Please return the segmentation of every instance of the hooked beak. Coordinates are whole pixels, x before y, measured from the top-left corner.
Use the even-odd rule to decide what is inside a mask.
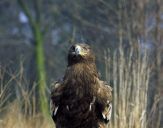
[[[81,55],[82,51],[81,47],[77,45],[75,47],[75,54],[77,55]]]
[[[72,46],[72,49],[71,54],[75,56],[84,56],[86,53],[81,46],[76,44],[77,45]]]

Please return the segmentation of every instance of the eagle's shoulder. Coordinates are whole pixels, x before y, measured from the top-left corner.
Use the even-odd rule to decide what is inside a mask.
[[[106,124],[110,121],[111,117],[112,109],[112,87],[110,86],[109,85],[106,81],[98,80],[99,86],[97,93],[98,98],[97,99],[98,104],[101,104],[102,106],[102,110],[101,114],[102,118],[104,124]],[[101,123],[102,125],[102,122]]]
[[[52,98],[58,95],[62,95],[61,94],[63,90],[63,79],[59,79],[59,80],[52,83],[51,90],[51,98]]]
[[[57,113],[59,106],[60,101],[63,91],[64,86],[63,83],[63,79],[59,79],[58,81],[53,82],[52,86],[51,87],[51,104],[50,102],[51,112],[53,120],[55,120],[55,117]]]
[[[112,91],[112,87],[105,81],[99,80],[100,86],[102,86],[109,91],[113,92]]]
[[[98,85],[99,85],[97,93],[99,95],[103,98],[108,100],[111,101],[112,101],[112,91],[113,89],[112,88],[106,81],[98,80]],[[105,97],[106,98],[104,98],[104,97]]]

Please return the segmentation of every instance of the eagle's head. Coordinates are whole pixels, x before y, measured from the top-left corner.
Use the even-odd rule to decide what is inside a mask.
[[[92,50],[89,45],[82,43],[78,44],[75,44],[70,47],[68,54],[68,64],[69,66],[77,63],[94,63],[95,61],[95,56]]]

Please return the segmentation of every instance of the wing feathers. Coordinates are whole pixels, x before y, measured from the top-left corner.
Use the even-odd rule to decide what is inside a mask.
[[[53,111],[53,116],[56,116],[59,105],[58,107],[57,105]]]
[[[103,112],[102,113],[103,118],[106,122],[110,121],[112,112],[112,104],[110,102],[105,108]]]
[[[52,87],[51,92],[51,111],[53,120],[54,120],[58,110],[59,106],[60,98],[62,94],[63,90],[63,88],[62,81],[57,81],[57,83],[56,81]]]
[[[112,100],[112,89],[105,81],[99,80],[99,86],[100,84],[99,88],[97,92],[97,97],[98,95],[97,101],[100,106],[102,106],[102,112],[101,110],[102,120],[106,123],[108,123],[109,122],[111,118],[112,108],[112,102],[111,104]]]
[[[95,105],[95,102],[99,104],[102,104],[101,119],[99,126],[102,125],[107,125],[111,118],[112,108],[112,89],[106,82],[99,80],[99,85],[100,85],[97,91],[97,95],[93,97],[92,101],[91,102],[89,107],[89,111],[92,111],[92,106]],[[57,113],[59,108],[60,99],[63,92],[63,88],[64,86],[62,85],[62,81],[58,81],[52,86],[51,93],[51,111],[53,120],[57,119],[56,118]],[[69,111],[69,109],[70,109],[68,105],[64,107]]]

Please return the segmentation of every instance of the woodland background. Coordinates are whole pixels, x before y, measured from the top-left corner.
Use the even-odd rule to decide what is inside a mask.
[[[163,39],[163,0],[72,0],[1,0],[0,3],[0,128],[53,128],[54,125],[50,117],[49,106],[49,100],[50,88],[54,81],[61,77],[64,73],[67,64],[66,59],[67,51],[71,44],[78,42],[84,42],[90,44],[96,55],[96,63],[102,79],[107,81],[113,88],[113,95],[114,97],[112,121],[109,127],[116,128],[163,128]]]

